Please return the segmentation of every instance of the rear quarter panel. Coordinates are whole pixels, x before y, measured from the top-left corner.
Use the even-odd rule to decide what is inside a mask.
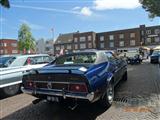
[[[105,63],[101,63],[101,64],[94,65],[88,69],[87,74],[86,72],[86,76],[88,80],[92,91],[96,91],[97,89],[101,89],[102,87],[106,87],[107,83],[108,72],[107,71],[108,67],[108,63],[106,61]]]

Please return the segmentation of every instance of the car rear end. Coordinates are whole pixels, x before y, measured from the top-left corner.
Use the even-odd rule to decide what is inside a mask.
[[[59,100],[66,99],[83,100],[92,102],[94,98],[94,94],[91,90],[88,79],[87,80],[86,73],[88,69],[91,65],[90,63],[84,64],[78,64],[70,63],[72,62],[68,59],[67,63],[63,64],[56,64],[45,66],[44,68],[37,70],[33,70],[28,73],[25,74],[23,78],[23,86],[22,91],[26,93],[30,94],[37,97],[41,99],[46,99],[50,101],[56,101],[58,102]],[[79,63],[83,63],[82,61]]]
[[[31,73],[23,77],[23,89],[22,87],[23,92],[30,94],[31,94],[42,99],[46,99],[50,100],[50,99],[58,101],[58,100],[63,98],[64,99],[69,98],[82,99],[92,101],[94,95],[90,92],[89,84],[87,78],[82,74],[84,73],[77,73],[77,71],[75,70],[70,70],[63,69],[59,70],[53,70],[50,74],[49,71],[46,73],[43,71],[45,73],[39,73],[35,71],[31,71]]]

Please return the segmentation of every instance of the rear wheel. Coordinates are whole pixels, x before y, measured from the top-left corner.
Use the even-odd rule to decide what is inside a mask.
[[[16,94],[20,91],[20,84],[16,84],[16,85],[9,86],[2,88],[2,95],[6,97],[15,95]]]
[[[109,84],[106,91],[104,95],[100,100],[100,105],[101,103],[102,107],[110,107],[112,104],[114,97],[114,88],[112,84],[110,82]]]

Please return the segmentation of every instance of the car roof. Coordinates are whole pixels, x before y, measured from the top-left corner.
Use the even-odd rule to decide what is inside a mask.
[[[23,55],[17,56],[18,58],[22,57],[26,58],[24,57],[31,57],[44,56],[50,56],[47,54],[30,54],[28,55]]]
[[[0,57],[16,57],[21,55],[19,54],[14,54],[10,55],[0,55]]]
[[[86,50],[82,51],[78,51],[71,53],[67,53],[70,54],[80,54],[83,53],[81,54],[85,53],[83,54],[88,53],[96,53],[96,54],[104,52],[112,52],[113,54],[113,51],[105,50]]]

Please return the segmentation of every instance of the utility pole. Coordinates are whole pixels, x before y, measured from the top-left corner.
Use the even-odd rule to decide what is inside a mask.
[[[54,54],[54,28],[51,28],[52,36],[53,41],[52,48],[53,46],[52,54]]]

